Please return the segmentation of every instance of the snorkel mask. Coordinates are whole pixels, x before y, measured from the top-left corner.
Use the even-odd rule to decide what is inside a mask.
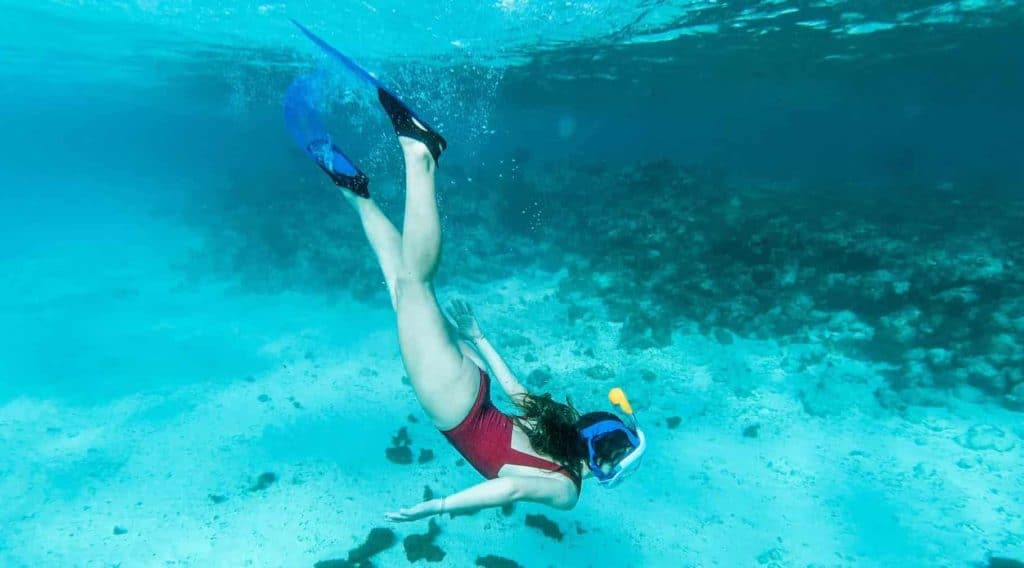
[[[637,419],[629,402],[621,388],[615,387],[609,393],[609,399],[612,404],[619,407],[628,416],[632,423],[631,429],[618,420],[610,419],[605,419],[588,426],[580,431],[581,436],[586,440],[589,456],[589,468],[600,485],[607,488],[614,487],[626,477],[637,469],[646,450],[646,441],[644,433],[639,429]],[[633,447],[628,453],[618,461],[614,467],[608,471],[603,470],[597,462],[595,443],[602,438],[618,432],[623,432]]]

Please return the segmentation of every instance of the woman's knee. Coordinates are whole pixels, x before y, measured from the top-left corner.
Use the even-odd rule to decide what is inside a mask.
[[[421,298],[425,296],[433,297],[433,292],[430,280],[416,277],[406,274],[398,276],[394,281],[392,286],[394,302],[396,307],[405,299]]]
[[[406,250],[403,251],[403,266],[399,274],[399,278],[428,283],[432,280],[436,272],[440,262],[440,258],[439,239],[437,245],[422,249],[417,249],[412,251]]]

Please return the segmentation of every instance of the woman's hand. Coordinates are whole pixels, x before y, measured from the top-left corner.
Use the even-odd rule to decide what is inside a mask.
[[[482,332],[469,304],[460,300],[453,300],[449,307],[448,313],[455,324],[460,336],[468,341],[475,342],[483,337]]]
[[[385,514],[387,519],[394,522],[406,522],[413,521],[428,517],[443,512],[442,507],[442,501],[439,499],[432,499],[420,503],[410,508],[402,509],[396,512],[390,512]]]

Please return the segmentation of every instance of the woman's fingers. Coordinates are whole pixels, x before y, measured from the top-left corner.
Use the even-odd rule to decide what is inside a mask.
[[[385,517],[389,520],[395,522],[405,522],[417,520],[430,515],[422,505],[411,508],[402,509],[396,512],[385,513]]]
[[[389,520],[397,522],[401,522],[410,520],[410,516],[407,510],[401,510],[397,512],[390,512],[385,514],[385,517]]]
[[[475,318],[471,306],[463,300],[455,299],[450,302],[446,313],[459,329],[464,328],[474,325]]]

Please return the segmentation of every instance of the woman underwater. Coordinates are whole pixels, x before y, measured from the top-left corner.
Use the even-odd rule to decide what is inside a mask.
[[[297,140],[333,181],[358,214],[366,236],[378,260],[396,313],[401,355],[416,396],[431,422],[486,480],[450,495],[385,514],[391,521],[411,521],[442,513],[460,514],[523,500],[566,510],[576,506],[584,477],[594,477],[604,486],[612,486],[637,467],[647,444],[633,417],[629,425],[610,411],[580,414],[569,404],[557,403],[550,394],[536,395],[527,391],[482,332],[468,304],[454,301],[449,310],[453,323],[446,318],[435,295],[433,280],[438,268],[442,234],[435,192],[435,172],[446,141],[383,85],[351,61],[300,25],[303,32],[332,56],[376,88],[378,100],[392,122],[404,156],[406,179],[405,215],[401,234],[370,197],[367,178],[331,141],[317,114],[294,90],[301,82],[294,83],[286,102],[286,117]],[[489,396],[493,377],[521,415],[508,417],[493,405]],[[624,410],[632,417],[632,412],[620,390],[615,388]],[[295,131],[301,121],[306,131]]]

